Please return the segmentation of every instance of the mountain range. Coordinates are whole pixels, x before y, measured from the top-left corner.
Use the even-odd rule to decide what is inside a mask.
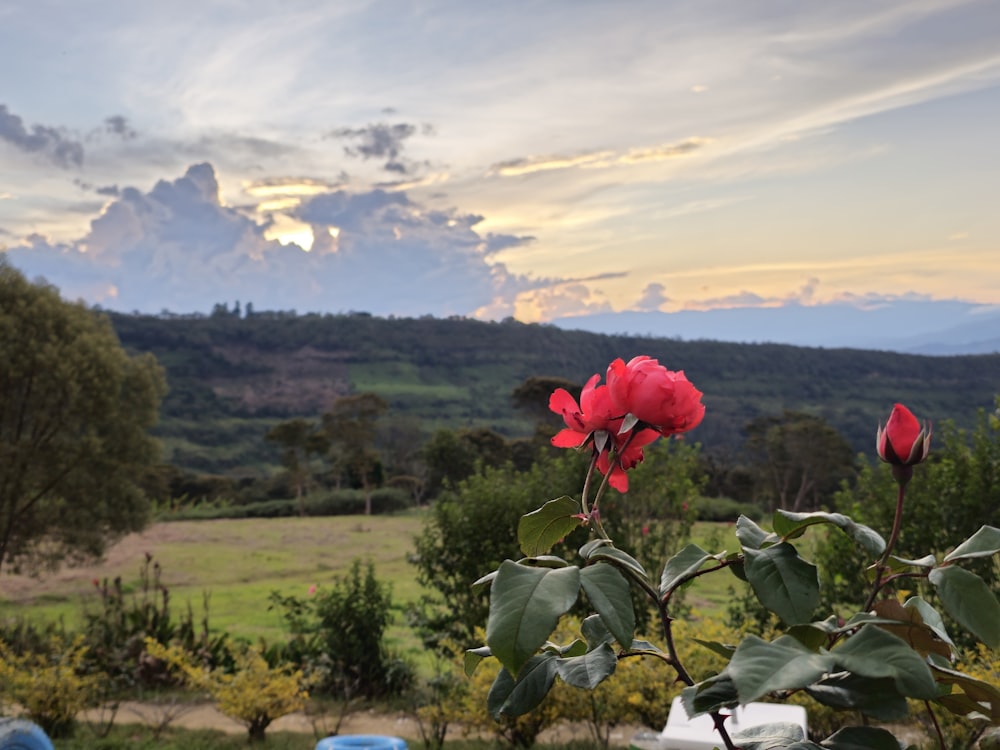
[[[634,335],[690,341],[701,340],[747,343],[774,343],[808,347],[865,349],[940,356],[1000,353],[1000,306],[954,301],[896,300],[861,306],[847,302],[818,305],[790,303],[774,307],[738,307],[701,310],[602,313],[557,319],[552,323],[565,330],[578,330],[610,335]]]

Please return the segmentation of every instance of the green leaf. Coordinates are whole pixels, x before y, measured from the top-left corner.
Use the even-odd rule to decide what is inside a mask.
[[[595,614],[587,617],[581,624],[581,631],[591,650],[604,643],[610,643],[614,637],[608,629],[600,615]]]
[[[773,748],[796,748],[800,750],[823,750],[819,746],[807,740],[801,726],[797,724],[788,722],[777,722],[751,726],[732,734],[731,738],[734,744],[743,750],[769,750]]]
[[[774,612],[787,624],[798,624],[807,622],[819,604],[819,585],[816,567],[799,556],[794,547],[786,542],[762,550],[745,549],[745,574],[757,597],[765,607]]]
[[[656,645],[644,639],[633,639],[632,643],[628,650],[633,653],[638,652],[642,652],[652,654],[663,654],[664,652]]]
[[[905,696],[925,700],[934,699],[937,695],[936,684],[925,659],[900,638],[876,626],[865,625],[843,645],[832,652],[838,666],[856,674],[872,678],[888,677],[892,679],[898,692]]]
[[[552,555],[542,555],[535,557],[526,557],[517,561],[517,564],[532,567],[563,568],[569,566],[568,562],[560,557]]]
[[[611,541],[608,539],[598,538],[589,541],[582,546],[578,551],[578,553],[583,560],[588,561],[595,550],[607,546],[613,546]]]
[[[888,730],[876,727],[866,727],[856,726],[841,729],[821,742],[821,746],[830,750],[900,750],[900,743]]]
[[[820,703],[841,710],[860,710],[868,716],[879,721],[895,721],[908,716],[909,710],[906,698],[898,693],[891,678],[875,678],[865,677],[847,672],[841,672],[805,688],[806,692]]]
[[[662,572],[659,591],[661,595],[665,595],[682,583],[699,570],[703,564],[714,557],[696,544],[689,544],[668,560]]]
[[[588,652],[588,646],[585,641],[578,639],[574,639],[572,642],[564,646],[560,646],[556,648],[556,653],[562,657],[572,657],[581,656]]]
[[[587,559],[592,562],[600,560],[605,560],[623,569],[631,571],[635,574],[643,579],[648,581],[648,574],[638,561],[627,553],[612,546],[601,546],[593,550]]]
[[[774,543],[779,541],[779,537],[764,530],[748,517],[740,515],[737,520],[735,533],[741,545],[745,549],[760,549],[767,543]]]
[[[724,658],[728,661],[736,650],[735,646],[728,644],[724,644],[714,641],[709,641],[696,638],[692,638],[692,640],[706,648],[712,652]]]
[[[968,539],[962,543],[944,558],[945,562],[962,559],[991,556],[1000,552],[1000,529],[990,526],[984,525]]]
[[[890,555],[887,562],[889,567],[892,572],[899,572],[912,567],[924,568],[925,569],[934,567],[937,563],[935,556],[930,554],[921,558],[915,559],[908,559]]]
[[[778,509],[774,515],[772,521],[774,532],[784,539],[793,538],[800,535],[806,527],[816,524],[832,524],[840,529],[874,558],[880,556],[885,549],[885,542],[880,535],[869,527],[857,523],[849,517],[838,513],[815,512],[811,513],[794,513]]]
[[[833,665],[828,654],[815,653],[790,636],[782,636],[773,642],[768,642],[750,634],[739,644],[726,670],[734,683],[739,695],[739,702],[743,704],[756,700],[774,690],[803,688],[819,680]]]
[[[740,703],[735,684],[728,674],[724,672],[681,691],[682,701],[687,715],[691,717],[725,708],[730,708]]]
[[[980,577],[971,572],[953,565],[948,565],[931,570],[929,580],[935,587],[945,608],[952,617],[991,648],[995,649],[1000,648],[1000,605],[995,594]]]
[[[490,647],[485,646],[474,649],[467,649],[464,656],[464,671],[467,676],[472,676],[475,670],[482,660],[491,656]]]
[[[830,632],[822,627],[818,627],[814,624],[801,624],[792,626],[786,631],[788,635],[794,638],[811,650],[817,651],[822,647],[828,645]]]
[[[553,546],[581,525],[582,519],[573,516],[581,513],[579,502],[570,497],[564,496],[547,502],[539,509],[521,517],[518,525],[517,536],[522,553],[528,557],[535,557],[549,552]]]
[[[544,644],[557,625],[559,619],[576,601],[580,586],[580,572],[577,567],[557,568],[530,568],[508,560],[502,563],[492,586],[486,640],[492,652],[513,675],[517,675],[533,653]]]
[[[478,593],[486,588],[487,585],[492,583],[496,576],[497,571],[493,571],[472,582],[471,588],[474,592]]]
[[[627,648],[631,645],[635,628],[635,616],[628,582],[614,566],[604,563],[598,563],[584,568],[580,575],[580,583],[587,597],[609,630],[623,647]]]
[[[615,671],[617,664],[616,652],[606,643],[582,656],[559,659],[556,664],[559,676],[568,684],[575,687],[592,690]]]
[[[1000,687],[963,673],[943,666],[932,665],[931,669],[938,683],[950,685],[959,688],[968,699],[975,703],[975,710],[987,717],[992,724],[1000,724]],[[955,712],[944,698],[958,699],[958,694],[940,697],[939,701]],[[967,704],[962,704],[959,715],[964,716],[967,712]]]
[[[522,673],[516,682],[506,668],[501,669],[487,696],[487,708],[492,717],[499,722],[501,715],[519,716],[529,712],[538,706],[549,692],[556,676],[556,655],[551,653],[534,655],[524,666]]]

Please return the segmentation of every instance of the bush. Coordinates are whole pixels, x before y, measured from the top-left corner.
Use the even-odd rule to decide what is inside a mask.
[[[364,491],[352,489],[342,489],[311,493],[301,501],[293,499],[279,499],[254,502],[241,505],[233,505],[226,503],[205,503],[180,509],[166,517],[170,520],[192,520],[293,517],[302,515],[319,517],[363,514],[365,509]],[[404,489],[396,487],[384,487],[372,491],[372,514],[387,514],[405,510],[412,505],[410,494]]]
[[[317,589],[309,599],[273,592],[270,597],[272,608],[279,609],[293,636],[288,643],[271,651],[274,658],[299,665],[309,677],[316,691],[347,699],[360,695],[370,698],[399,694],[409,688],[413,680],[412,668],[387,649],[384,638],[385,631],[391,620],[392,599],[389,587],[376,579],[373,565],[369,562],[362,570],[361,560],[355,560],[346,576],[335,578],[331,589]]]
[[[96,611],[85,611],[84,636],[88,649],[88,661],[94,669],[107,676],[106,687],[112,692],[138,687],[156,687],[171,683],[170,675],[145,658],[145,643],[149,638],[164,646],[174,643],[202,663],[213,667],[226,662],[230,659],[227,634],[211,635],[208,622],[208,602],[206,597],[201,625],[195,623],[193,611],[190,607],[178,619],[171,614],[169,589],[161,582],[162,568],[147,552],[139,572],[139,587],[136,593],[127,595],[121,578],[93,582],[100,599],[100,608]]]
[[[205,668],[194,662],[190,655],[176,646],[166,647],[152,639],[146,639],[146,648],[150,656],[163,661],[169,667],[178,671],[185,683],[195,688],[207,691],[215,701],[220,712],[244,724],[251,742],[264,741],[266,728],[277,718],[302,709],[308,697],[303,674],[286,666],[274,668],[269,665],[258,649],[247,647],[236,656],[233,671],[227,671],[220,668]]]
[[[86,673],[87,648],[81,635],[68,642],[59,636],[52,636],[45,651],[17,654],[7,644],[0,642],[0,692],[6,700],[20,705],[29,717],[53,737],[61,737],[72,733],[77,714],[84,709],[96,705],[101,697],[102,675]]]
[[[692,506],[698,521],[715,522],[735,522],[741,514],[755,521],[759,521],[763,515],[760,507],[752,503],[743,503],[727,497],[700,497],[694,500]]]

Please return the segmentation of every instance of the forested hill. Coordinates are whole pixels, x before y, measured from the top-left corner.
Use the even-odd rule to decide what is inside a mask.
[[[703,425],[691,436],[710,450],[730,450],[739,444],[741,428],[752,418],[794,408],[826,418],[860,451],[871,452],[877,421],[886,417],[895,401],[905,402],[919,417],[971,427],[979,409],[991,409],[1000,387],[1000,355],[931,357],[862,350],[805,348],[771,344],[741,344],[601,335],[513,321],[494,323],[463,319],[379,319],[366,314],[298,315],[290,313],[236,313],[219,308],[210,317],[110,315],[123,344],[132,351],[152,351],[166,368],[170,391],[164,405],[162,431],[172,462],[192,468],[230,470],[274,461],[274,450],[262,436],[277,420],[294,416],[317,417],[337,396],[373,390],[391,403],[387,419],[418,426],[427,434],[438,427],[488,426],[510,436],[528,434],[532,423],[512,408],[510,393],[531,375],[558,376],[583,384],[593,373],[603,373],[612,358],[648,354],[672,369],[682,369],[703,393],[707,411]]]

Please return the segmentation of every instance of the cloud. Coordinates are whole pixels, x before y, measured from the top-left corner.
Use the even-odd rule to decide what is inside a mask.
[[[524,320],[539,320],[548,321],[565,317],[612,312],[612,307],[609,301],[605,299],[601,291],[592,289],[583,283],[571,282],[557,282],[542,288],[523,293],[519,296],[517,308],[517,318]]]
[[[54,245],[38,235],[7,251],[12,261],[32,277],[42,275],[68,295],[123,310],[192,312],[209,310],[216,301],[238,299],[252,302],[257,309],[295,309],[310,311],[364,310],[381,315],[470,315],[489,309],[512,315],[519,295],[561,280],[539,280],[515,274],[491,258],[498,250],[530,242],[532,238],[477,232],[482,216],[452,210],[429,209],[404,193],[375,190],[356,192],[341,190],[304,197],[300,205],[283,215],[299,231],[312,231],[311,253],[287,237],[274,239],[275,221],[259,219],[220,202],[218,179],[210,163],[192,165],[180,179],[159,181],[146,193],[129,186],[92,221],[88,234],[73,242]]]
[[[0,140],[7,142],[24,153],[44,155],[56,165],[63,168],[78,167],[82,165],[84,158],[83,144],[68,137],[62,129],[36,124],[26,128],[21,117],[10,112],[6,105],[0,104]]]
[[[382,169],[401,174],[408,174],[412,166],[405,163],[400,159],[404,146],[404,142],[418,132],[418,127],[410,123],[375,123],[359,128],[341,128],[330,132],[330,137],[356,140],[358,145],[344,147],[344,152],[348,155],[365,159],[386,159]],[[422,132],[429,134],[433,132],[433,127],[425,125]]]
[[[639,147],[627,149],[623,151],[607,150],[597,150],[570,155],[532,156],[507,160],[491,165],[486,174],[505,177],[518,176],[544,171],[560,170],[576,168],[604,168],[670,160],[690,155],[710,144],[713,139],[700,137],[692,137],[679,142],[650,147]]]
[[[119,115],[114,115],[106,118],[104,122],[106,132],[116,135],[125,140],[132,140],[139,134],[129,124],[126,117]]]
[[[650,283],[643,289],[642,296],[635,304],[634,308],[641,311],[658,311],[670,300],[665,294],[665,285],[658,283]]]

